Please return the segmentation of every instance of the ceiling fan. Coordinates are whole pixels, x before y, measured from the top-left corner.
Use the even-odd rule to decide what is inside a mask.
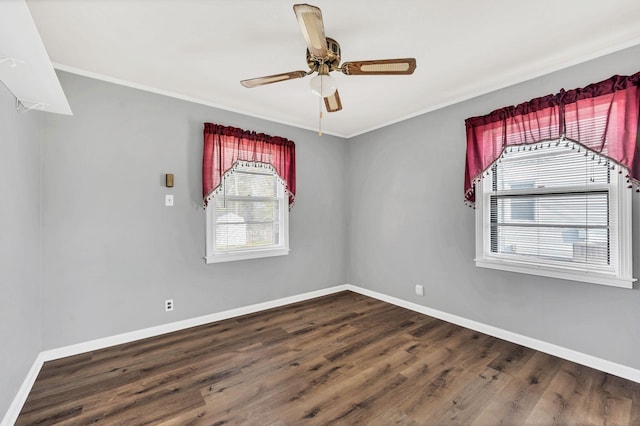
[[[254,78],[240,81],[243,86],[249,88],[304,77],[317,72],[318,75],[311,80],[311,88],[313,93],[323,97],[327,112],[334,112],[342,109],[341,101],[336,87],[335,80],[328,74],[333,71],[339,71],[347,75],[409,75],[413,73],[416,67],[416,58],[407,58],[345,62],[340,65],[341,51],[339,43],[335,40],[325,36],[322,14],[318,7],[306,4],[295,4],[293,9],[307,44],[306,58],[310,71],[296,71]]]

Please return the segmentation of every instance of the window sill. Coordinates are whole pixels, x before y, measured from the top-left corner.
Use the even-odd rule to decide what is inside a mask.
[[[288,255],[290,250],[287,248],[276,248],[272,249],[251,250],[228,252],[222,252],[207,256],[204,258],[206,264],[252,259],[268,257]]]
[[[610,274],[592,271],[577,270],[573,270],[565,268],[556,268],[547,266],[519,263],[521,262],[506,261],[494,259],[476,259],[475,262],[477,267],[493,269],[528,274],[582,282],[612,286],[623,288],[631,289],[636,279],[632,277],[620,277]]]

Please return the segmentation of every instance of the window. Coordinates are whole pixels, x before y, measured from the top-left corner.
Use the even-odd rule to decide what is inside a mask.
[[[289,253],[289,208],[293,206],[296,190],[295,143],[284,138],[211,123],[204,123],[204,132],[202,166],[202,192],[206,215],[205,262],[212,263],[284,255]]]
[[[476,194],[481,195],[476,209],[476,266],[631,288],[633,280],[631,276],[631,191],[627,189],[626,178],[627,173],[606,159],[575,143],[564,140],[507,148],[500,160],[494,163],[476,188]]]
[[[640,72],[629,76],[615,75],[608,79],[578,89],[564,90],[515,105],[497,109],[486,115],[465,119],[467,146],[464,185],[464,196],[466,204],[476,207],[476,262],[478,266],[622,287],[632,288],[631,191],[632,186],[640,193],[640,157],[637,142],[640,112]]]
[[[240,162],[222,178],[220,194],[216,195],[206,207],[206,262],[210,263],[284,255],[289,253],[288,236],[288,196],[284,184],[269,164],[251,162]]]

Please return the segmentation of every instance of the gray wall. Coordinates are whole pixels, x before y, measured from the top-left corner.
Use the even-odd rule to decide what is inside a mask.
[[[32,112],[25,114],[15,112],[12,96],[0,84],[1,192],[6,200],[0,204],[0,275],[5,304],[0,323],[0,338],[9,343],[0,354],[0,412],[5,412],[39,351],[329,287],[346,282],[640,369],[640,292],[476,268],[474,264],[474,215],[462,202],[465,144],[464,119],[565,88],[577,87],[615,75],[637,72],[640,46],[359,136],[349,141],[283,125],[61,72],[59,76],[75,115],[70,117]],[[200,202],[202,124],[205,120],[286,137],[297,142],[298,197],[291,215],[291,252],[290,256],[204,265],[204,214]],[[634,271],[640,273],[640,197],[634,196]],[[163,187],[164,173],[174,173],[177,185],[170,190]],[[175,208],[163,207],[164,193],[175,194]],[[165,314],[162,302],[169,297],[175,300],[175,311]],[[414,284],[425,285],[425,297],[414,296]]]
[[[58,72],[61,83],[75,115],[70,117],[49,114],[44,117],[43,274],[43,297],[47,302],[43,308],[43,349],[49,349],[325,288],[346,282],[346,142],[342,139],[299,129],[66,73]],[[297,198],[290,216],[290,255],[285,256],[208,265],[204,264],[204,211],[201,206],[202,123],[207,121],[282,136],[295,141],[297,161]],[[175,174],[175,187],[171,190],[163,187],[165,173]],[[164,193],[175,194],[175,207],[164,207]],[[163,302],[174,298],[175,310],[165,314]]]
[[[464,120],[469,117],[486,114],[498,107],[515,104],[558,91],[562,87],[570,89],[605,79],[615,74],[629,75],[639,70],[640,47],[635,47],[433,112],[351,139],[348,144],[349,220],[349,283],[490,325],[640,369],[640,291],[615,288],[478,268],[474,266],[475,245],[474,211],[463,204],[463,183],[466,146]],[[634,193],[634,271],[637,278],[640,274],[640,197]],[[414,295],[415,284],[425,285],[425,297]]]
[[[0,204],[0,292],[3,300],[0,317],[0,341],[2,345],[0,352],[0,418],[4,415],[33,363],[41,347],[41,301],[40,297],[41,255],[40,199],[41,193],[41,126],[42,114],[38,112],[21,113],[15,110],[15,98],[0,82],[0,168],[1,172],[0,191],[3,198]]]

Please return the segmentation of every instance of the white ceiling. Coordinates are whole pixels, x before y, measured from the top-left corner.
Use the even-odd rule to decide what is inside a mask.
[[[312,0],[322,10],[326,34],[342,44],[342,61],[410,57],[417,58],[417,68],[413,76],[351,76],[335,73],[343,106],[343,111],[324,115],[323,126],[325,133],[349,137],[459,101],[640,43],[640,0],[405,0]],[[318,129],[318,98],[312,95],[308,87],[310,77],[249,89],[242,87],[239,80],[297,70],[307,70],[305,55],[306,46],[292,9],[295,0],[27,0],[28,5],[51,60],[56,68],[114,81],[308,129]]]

